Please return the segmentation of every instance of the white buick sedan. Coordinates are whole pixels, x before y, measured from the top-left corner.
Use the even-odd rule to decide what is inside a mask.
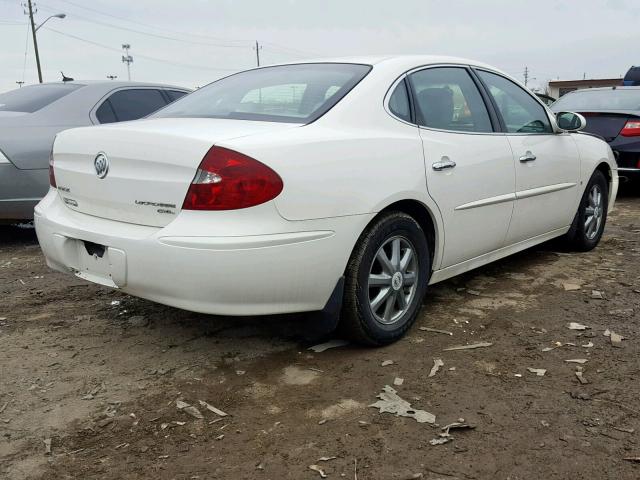
[[[524,87],[504,73],[481,63],[448,57],[394,56],[279,65],[255,69],[226,77],[179,100],[143,121],[67,130],[57,136],[51,158],[50,191],[34,210],[37,234],[49,267],[141,297],[188,310],[223,315],[250,315],[316,311],[339,317],[342,328],[355,340],[372,346],[396,341],[413,325],[429,285],[559,236],[574,250],[587,251],[598,245],[618,188],[617,167],[609,145],[594,136],[576,133],[586,125],[583,117],[566,111],[555,115]]]

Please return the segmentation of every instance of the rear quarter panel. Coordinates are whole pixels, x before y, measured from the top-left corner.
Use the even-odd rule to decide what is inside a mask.
[[[396,200],[408,198],[426,201],[425,175],[422,148],[417,128],[401,125],[402,129],[388,129],[336,128],[313,124],[282,132],[276,132],[266,138],[260,135],[223,143],[227,147],[240,151],[270,166],[281,176],[284,184],[283,192],[274,200],[281,215],[288,220],[304,220],[362,214],[376,212]]]
[[[618,167],[611,149],[607,143],[600,139],[591,135],[583,134],[573,134],[572,136],[577,144],[581,162],[580,175],[580,185],[583,192],[596,169],[603,164],[607,165],[611,173],[609,196],[609,211],[613,208],[617,194],[618,184]]]

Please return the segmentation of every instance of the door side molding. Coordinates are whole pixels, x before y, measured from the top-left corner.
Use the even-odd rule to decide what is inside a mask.
[[[551,185],[520,191],[515,193],[516,199],[523,199],[555,192],[571,188],[577,185],[577,183],[573,182],[571,183],[563,183]]]
[[[463,204],[454,208],[456,211],[460,210],[464,210],[476,208],[490,205],[502,203],[511,201],[516,200],[516,193],[508,193],[510,194],[505,194],[491,197]]]

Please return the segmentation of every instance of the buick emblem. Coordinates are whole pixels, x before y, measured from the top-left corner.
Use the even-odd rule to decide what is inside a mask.
[[[96,155],[94,161],[94,165],[97,176],[101,179],[105,178],[107,176],[109,169],[109,160],[105,153],[101,152]]]

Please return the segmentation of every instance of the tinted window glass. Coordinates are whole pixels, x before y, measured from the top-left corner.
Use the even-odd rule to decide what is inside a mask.
[[[490,92],[494,99],[506,125],[507,131],[511,133],[551,133],[552,129],[545,110],[532,96],[516,84],[505,78],[495,74],[484,71],[478,71],[479,75],[488,87]]]
[[[96,110],[96,117],[101,124],[108,123],[113,123],[117,121],[115,114],[111,105],[110,101],[108,99]]]
[[[172,102],[178,99],[187,94],[188,93],[183,91],[169,90],[165,90],[165,92],[168,96],[171,102]]]
[[[262,68],[239,73],[217,81],[175,102],[156,114],[160,117],[201,117],[305,123],[315,120],[332,107],[370,71],[370,66],[355,64],[326,64],[316,63],[278,66]]]
[[[640,67],[631,67],[624,77],[624,85],[631,86],[636,86],[640,85]]]
[[[617,89],[597,90],[592,90],[588,89],[575,91],[560,98],[557,102],[553,104],[553,110],[557,112],[562,111],[572,111],[576,112],[598,110],[629,110],[640,111],[640,89],[633,89],[615,88]]]
[[[440,129],[468,132],[489,132],[493,131],[489,115],[481,95],[466,69],[451,67],[425,69],[410,75],[410,81],[415,95],[417,120],[420,125]]]
[[[409,122],[411,121],[410,106],[406,85],[405,81],[401,81],[396,87],[389,100],[389,109],[393,114],[402,119]]]
[[[114,110],[117,121],[124,121],[135,120],[146,116],[165,106],[166,103],[160,91],[152,89],[129,89],[117,91],[108,98]]]
[[[73,84],[44,84],[28,86],[0,94],[0,111],[7,111],[31,113],[35,112],[76,90],[83,87],[85,85]]]

